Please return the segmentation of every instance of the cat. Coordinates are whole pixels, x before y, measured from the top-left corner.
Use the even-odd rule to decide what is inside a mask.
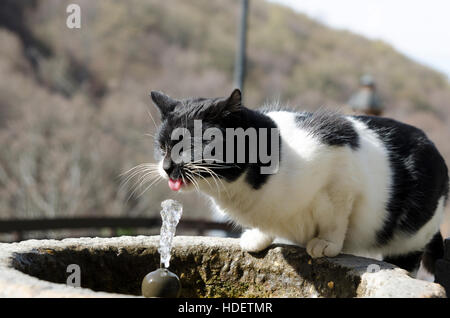
[[[426,271],[433,274],[435,261],[443,256],[443,240],[439,228],[448,199],[449,185],[448,171],[444,160],[434,145],[420,129],[388,118],[358,115],[345,115],[330,111],[298,112],[275,107],[253,110],[242,105],[241,91],[236,88],[228,98],[191,98],[178,100],[156,91],[151,91],[151,98],[161,114],[161,123],[156,136],[156,155],[159,173],[174,191],[197,190],[209,196],[217,209],[247,229],[240,238],[240,246],[244,251],[257,252],[264,250],[278,237],[304,247],[312,258],[333,257],[341,253],[379,255],[386,261],[410,271],[417,270],[421,262]],[[179,140],[171,140],[172,132],[179,127],[193,133],[195,120],[201,120],[204,130],[213,127],[223,132],[228,128],[256,129],[259,138],[259,128],[275,129],[279,135],[279,145],[273,151],[279,151],[278,170],[272,174],[261,174],[262,162],[232,162],[203,160],[175,162],[170,152]],[[200,145],[205,148],[211,140],[203,139]],[[247,144],[244,150],[248,156],[250,144]]]

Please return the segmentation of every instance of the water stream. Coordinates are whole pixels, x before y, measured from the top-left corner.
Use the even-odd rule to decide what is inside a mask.
[[[160,256],[160,268],[147,274],[143,279],[141,288],[143,296],[148,297],[178,297],[180,293],[181,287],[180,281],[177,275],[168,270],[170,263],[172,244],[176,229],[182,214],[182,205],[174,200],[170,199],[162,202],[161,205],[162,209],[160,213],[162,218],[162,224],[160,234],[160,243],[158,249]]]
[[[160,268],[169,268],[173,238],[174,238],[177,226],[181,217],[183,208],[181,204],[174,200],[170,199],[162,202],[161,205],[162,209],[160,213],[162,218],[162,224],[160,232],[160,245],[158,251],[160,254]]]

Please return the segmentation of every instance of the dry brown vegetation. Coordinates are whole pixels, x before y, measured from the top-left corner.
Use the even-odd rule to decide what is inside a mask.
[[[82,29],[69,30],[65,25],[65,8],[71,1],[42,0],[31,6],[24,1],[5,1],[0,4],[0,12],[5,13],[13,3],[22,14],[16,18],[33,38],[22,36],[4,20],[0,27],[0,218],[90,215],[152,215],[158,213],[160,201],[172,195],[165,184],[155,185],[146,195],[128,200],[127,187],[120,189],[120,173],[140,163],[152,160],[153,140],[144,133],[153,133],[155,127],[148,113],[158,120],[147,93],[153,89],[162,90],[175,97],[194,96],[222,96],[231,92],[238,12],[237,1],[205,0],[160,0],[99,1],[79,0],[82,12]],[[422,127],[435,142],[448,161],[450,157],[450,107],[450,85],[443,75],[408,59],[383,42],[371,41],[348,32],[332,30],[286,8],[261,1],[252,1],[249,21],[248,66],[245,95],[246,106],[256,107],[275,98],[299,109],[314,109],[320,106],[342,107],[358,85],[358,78],[365,73],[371,73],[377,81],[379,91],[387,109],[386,115]],[[209,217],[207,202],[194,195],[177,197],[186,204],[186,215]]]

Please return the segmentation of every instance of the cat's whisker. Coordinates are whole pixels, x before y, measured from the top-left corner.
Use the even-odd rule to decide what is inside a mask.
[[[228,197],[230,197],[230,196],[225,185],[222,181],[221,179],[213,170],[209,169],[209,172],[213,178],[213,180],[217,180],[221,185],[223,190],[224,190]]]
[[[127,203],[135,194],[145,183],[152,181],[155,177],[159,177],[158,169],[158,165],[154,163],[145,163],[136,166],[123,173],[122,176],[126,176],[121,186],[121,189],[130,182],[133,178],[139,177],[136,181],[130,188],[130,193],[127,199]]]
[[[151,171],[152,172],[147,172],[142,176],[139,178],[138,183],[140,179],[140,183],[138,187],[140,187],[144,184],[150,179],[156,176],[157,176],[157,174]]]
[[[193,165],[194,169],[208,173],[212,178],[216,184],[216,186],[219,194],[220,192],[220,188],[218,182],[220,182],[222,186],[222,188],[227,194],[229,198],[230,196],[225,186],[218,175],[211,169],[203,166],[197,166]]]
[[[204,171],[206,172],[207,168],[205,167],[200,167],[196,165],[192,164],[187,164],[189,165],[186,165],[189,171],[192,172],[201,171],[199,170]]]
[[[149,189],[155,184],[160,181],[161,181],[162,178],[159,174],[158,177],[148,186],[144,189],[145,190],[141,192],[137,197],[138,198],[144,194]]]
[[[145,133],[144,136],[146,136],[151,137],[154,141],[156,137],[156,136],[150,133]]]
[[[185,183],[186,185],[186,182],[184,174],[182,172],[181,177],[184,185]]]
[[[213,189],[211,183],[203,176],[199,173],[191,170],[188,172],[190,173],[197,176],[203,178],[201,179],[205,180],[206,184],[207,182],[209,186],[212,190]]]
[[[212,175],[213,175],[219,179],[220,179],[219,175],[216,174],[218,173],[216,173],[211,169],[209,167],[203,166],[194,165],[194,167],[195,169],[204,171]]]
[[[150,110],[147,108],[147,113],[152,121],[154,125],[155,129],[157,129],[157,125],[152,115]]]
[[[212,184],[203,176],[199,172],[191,171],[191,173],[203,179],[209,186],[212,191],[214,191],[214,188]],[[220,199],[221,195],[221,191],[218,187],[217,181],[216,183],[217,193]],[[213,178],[214,180],[214,177]],[[226,190],[225,191],[226,193]]]
[[[130,173],[129,174],[125,179],[124,181],[125,183],[129,181],[129,180],[142,173],[149,171],[155,171],[155,172],[159,169],[155,168],[143,167],[141,168],[136,170]]]
[[[120,175],[125,181],[126,182],[131,178],[132,178],[138,174],[147,171],[151,171],[149,170],[155,171],[158,169],[157,165],[150,165],[144,164],[146,165],[141,165],[133,168],[127,171]]]
[[[141,181],[138,185],[138,181],[132,188],[133,190],[130,194],[128,198],[128,200],[134,196],[135,194],[145,183],[150,181],[155,178],[159,179],[160,177],[159,175],[153,174],[155,175],[151,175],[150,178],[146,178],[145,182]],[[137,197],[139,197],[138,195]]]
[[[140,177],[139,178],[135,183],[133,187],[134,190],[136,190],[140,188],[145,184],[150,181],[151,181],[155,178],[159,177],[160,176],[159,173],[153,172],[148,172],[146,173]]]
[[[222,169],[239,168],[240,170],[240,167],[233,165],[235,166],[224,166],[219,164],[207,163],[201,164],[203,163],[198,163],[194,165],[196,166],[211,167],[215,169]]]
[[[201,192],[200,191],[198,183],[193,176],[188,174],[187,172],[186,175],[186,176],[194,186],[195,187],[197,192]]]
[[[143,167],[157,167],[158,165],[154,163],[144,163],[133,167],[130,169],[120,174],[119,176],[123,176],[129,173],[130,173],[130,172]]]
[[[144,174],[148,172],[152,172],[157,173],[158,169],[155,167],[139,167],[141,168],[134,170],[136,171],[129,171],[129,175],[122,181],[120,188],[123,188],[130,180],[134,178],[140,174]]]
[[[185,163],[187,165],[192,164],[204,166],[211,166],[223,169],[236,168],[241,169],[240,167],[235,164],[227,163],[221,160],[215,159],[204,158],[202,159],[196,160]],[[203,162],[209,160],[214,162]],[[225,166],[222,164],[227,164],[227,166]]]

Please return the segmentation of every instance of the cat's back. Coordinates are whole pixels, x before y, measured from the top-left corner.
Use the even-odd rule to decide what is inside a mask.
[[[414,126],[390,118],[374,116],[359,115],[357,116],[346,116],[347,118],[355,120],[364,124],[369,129],[375,132],[382,141],[393,151],[397,150],[397,151],[401,150],[405,154],[409,152],[424,149],[430,150],[438,154],[439,153],[433,143],[422,130]]]
[[[332,147],[336,149],[347,146],[353,150],[359,147],[359,138],[357,130],[349,119],[339,113],[327,110],[321,110],[314,112],[300,112],[289,110],[280,109],[264,112],[275,121],[285,142],[292,146],[297,152],[307,156],[317,151],[321,151],[325,147]]]

